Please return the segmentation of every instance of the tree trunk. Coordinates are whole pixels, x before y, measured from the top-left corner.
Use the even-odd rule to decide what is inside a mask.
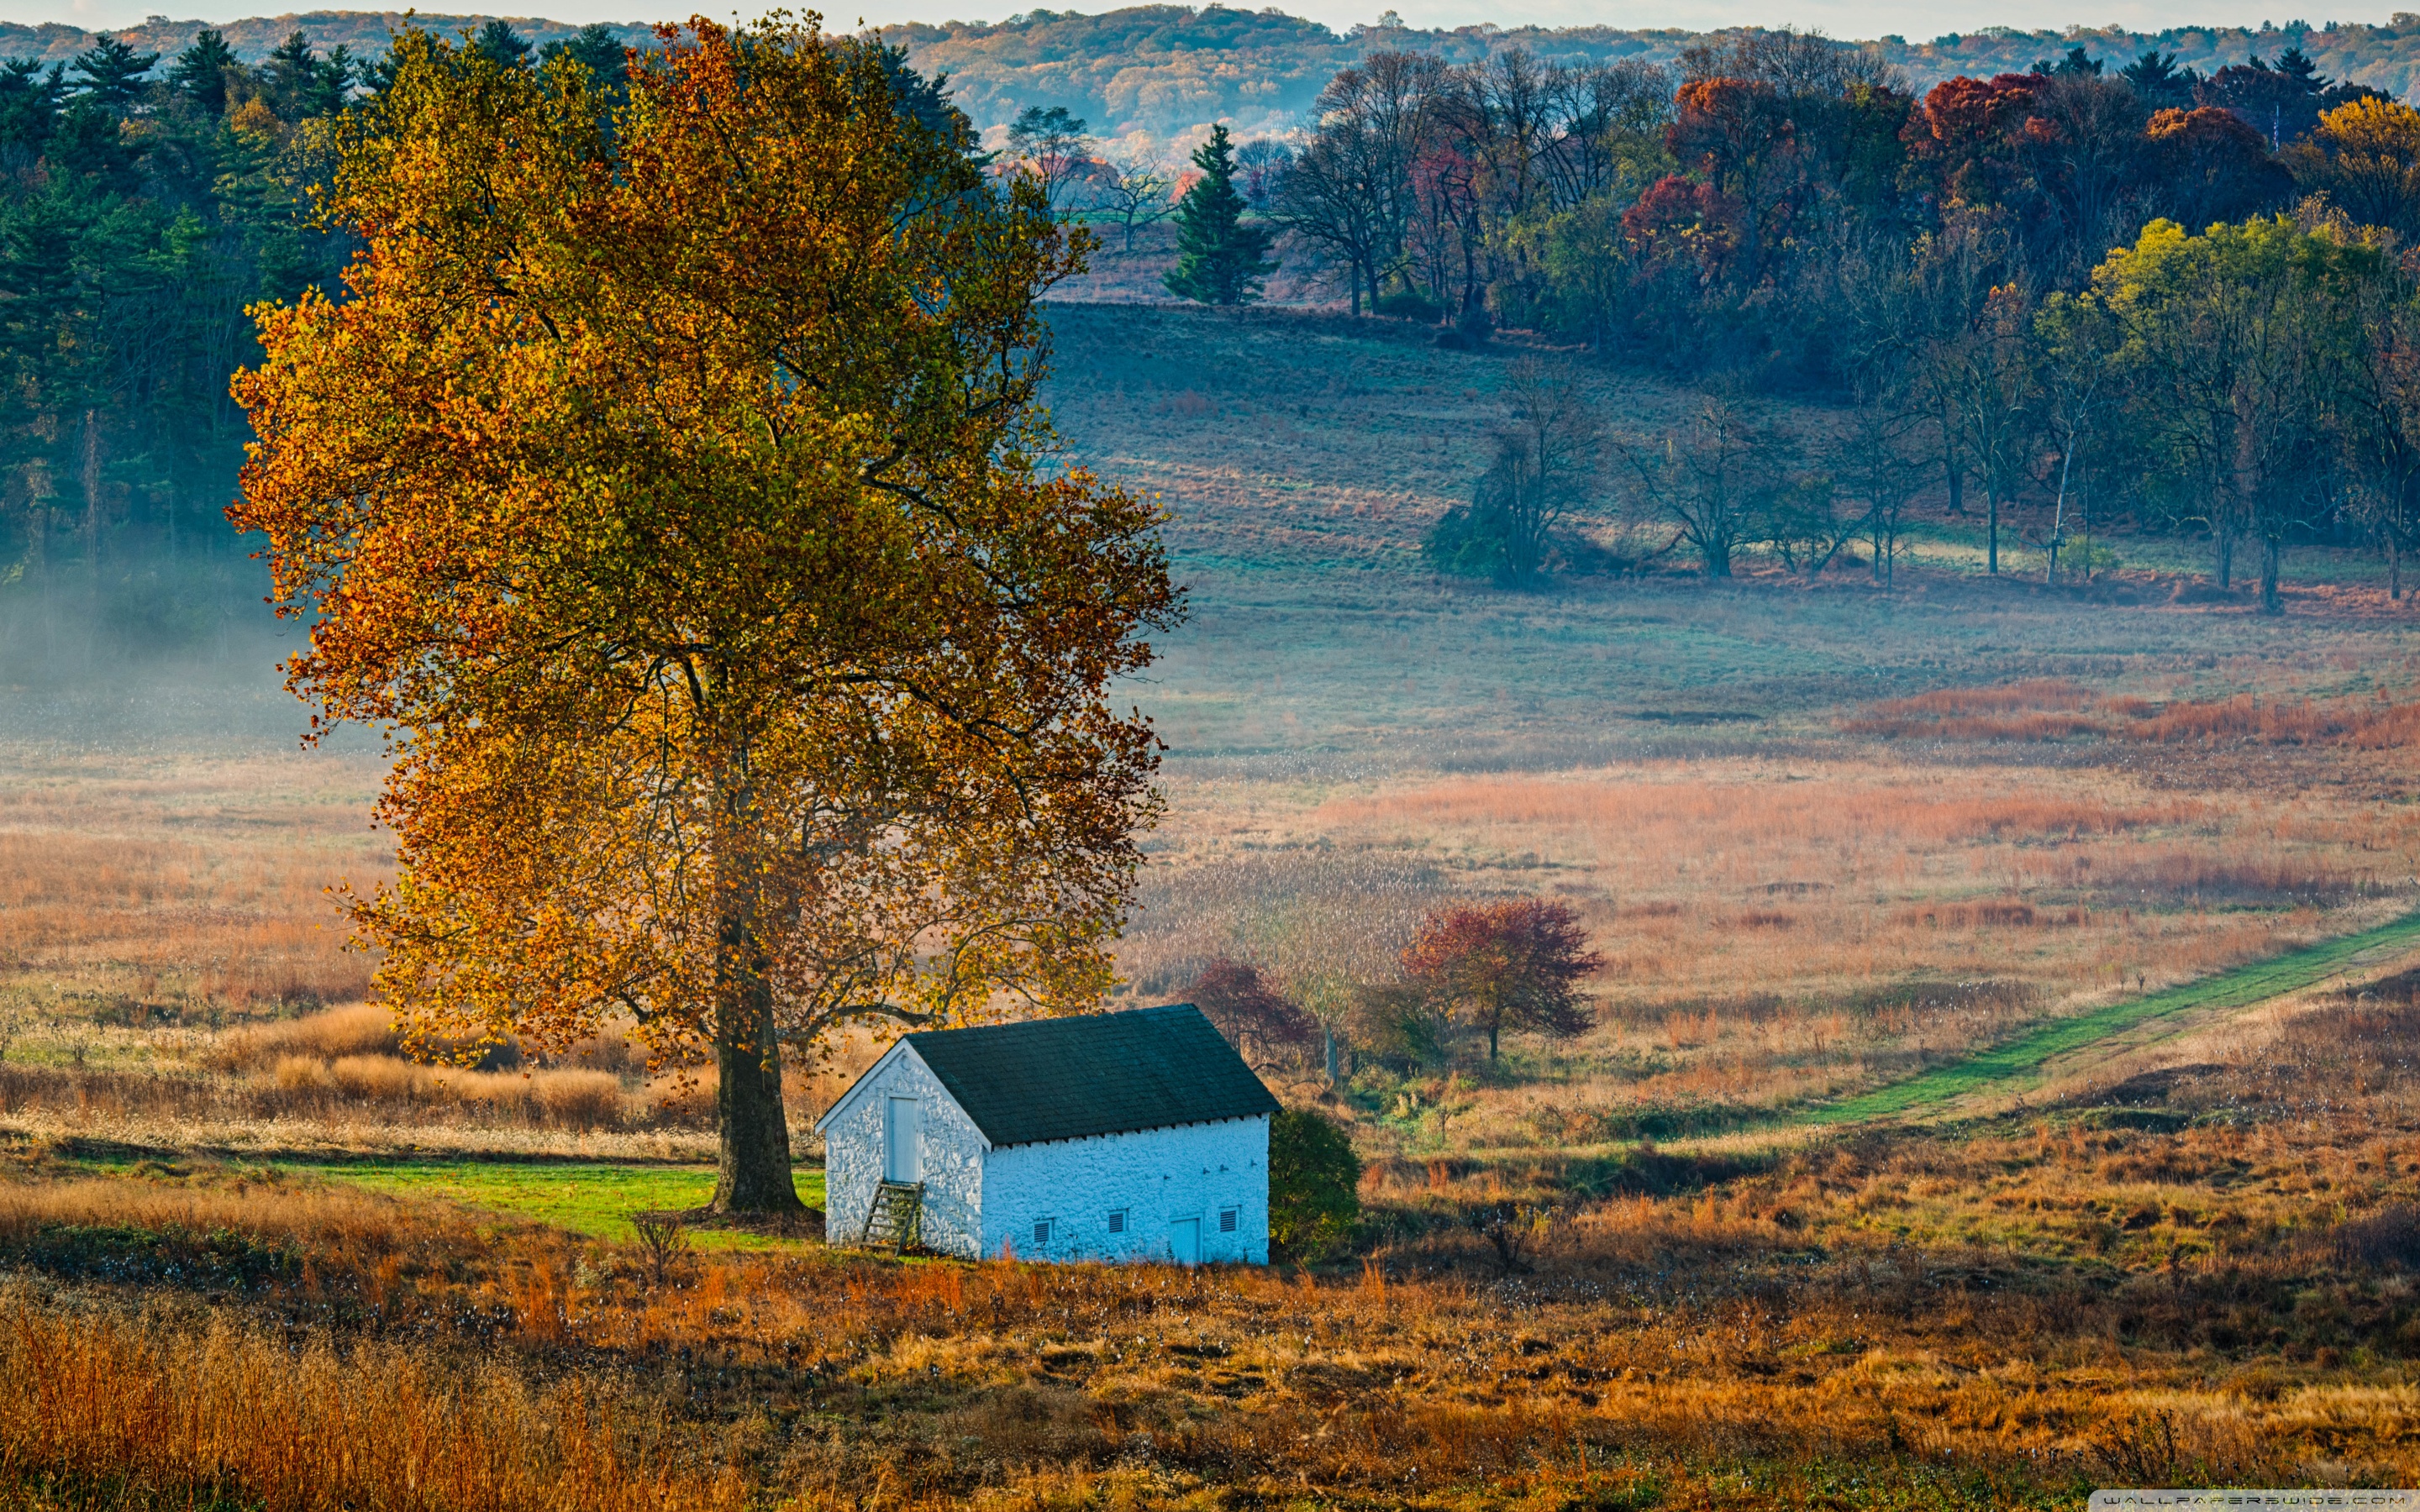
[[[708,1206],[716,1212],[793,1212],[803,1208],[796,1194],[783,1091],[780,1047],[774,1010],[770,952],[764,937],[763,912],[767,905],[762,881],[752,875],[755,801],[749,785],[743,779],[718,785],[717,803],[727,827],[719,840],[719,861],[727,880],[719,905],[714,1021],[720,1146],[717,1184]],[[744,733],[731,742],[733,772],[746,772],[748,741]]]
[[[2274,535],[2263,535],[2262,555],[2259,589],[2262,612],[2273,615],[2282,613],[2282,598],[2279,592],[2279,576],[2282,544]]]
[[[1500,1019],[1490,1021],[1488,1027],[1489,1039],[1489,1059],[1492,1065],[1498,1059],[1498,1043],[1500,1029]]]
[[[2214,529],[2213,538],[2216,550],[2216,563],[2219,589],[2223,592],[2231,590],[2232,563],[2235,543],[2232,532],[2222,527]]]
[[[93,596],[98,597],[101,581],[101,500],[99,440],[96,411],[87,410],[83,424],[81,478],[85,509],[82,532],[87,579]]]
[[[1333,1087],[1341,1082],[1341,1057],[1339,1041],[1333,1026],[1323,1025],[1325,1071],[1328,1083]]]
[[[1999,520],[1999,501],[1995,487],[1987,485],[1987,572],[1992,575],[1997,575],[1999,571],[1997,534]]]
[[[1730,548],[1727,544],[1707,544],[1700,548],[1705,569],[1709,578],[1729,579],[1732,576]]]
[[[1957,461],[1954,453],[1945,450],[1943,457],[1947,488],[1948,512],[1953,517],[1963,517],[1963,471]]]
[[[785,1212],[802,1209],[795,1189],[783,1092],[780,1049],[774,1030],[770,984],[752,960],[735,980],[727,978],[716,1018],[717,1101],[721,1138],[717,1185],[709,1205],[717,1212]],[[727,930],[724,957],[756,955],[743,936],[735,951]]]
[[[2393,530],[2383,532],[2389,573],[2391,601],[2398,602],[2402,596],[2399,574],[2399,544]]]

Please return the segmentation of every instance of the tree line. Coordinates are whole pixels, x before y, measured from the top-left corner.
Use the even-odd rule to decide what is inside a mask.
[[[1514,382],[1494,465],[1429,546],[1438,566],[1522,580],[1549,567],[1556,522],[1593,502],[1664,527],[1641,553],[1684,552],[1716,577],[1751,543],[1817,568],[1860,538],[1878,577],[1890,573],[1907,501],[1929,489],[1982,523],[1986,569],[1998,573],[2018,501],[2052,575],[2094,562],[2086,524],[2116,515],[2207,533],[2222,587],[2256,550],[2263,603],[2276,609],[2278,558],[2292,540],[2362,532],[2397,563],[2411,545],[2420,432],[2409,356],[2414,267],[2404,247],[2420,229],[2420,114],[2375,90],[2333,83],[2296,49],[2202,75],[2154,51],[2110,71],[2078,47],[2024,73],[1947,80],[1918,95],[1869,51],[1783,31],[1690,49],[1677,66],[1544,63],[1515,47],[1466,66],[1417,52],[1378,50],[1328,83],[1302,145],[1271,148],[1253,203],[1295,259],[1324,270],[1351,310],[1439,324],[1447,343],[1481,342],[1498,325],[1538,331],[1609,360],[1652,365],[1730,393],[1788,392],[1838,406],[1839,432],[1814,448],[1761,426],[1739,404],[1710,398],[1691,424],[1649,448],[1603,445],[1596,424],[1554,383]]]
[[[348,103],[387,86],[389,64],[335,47],[319,54],[299,31],[257,64],[241,63],[223,33],[207,29],[175,56],[144,52],[106,34],[68,64],[0,58],[0,363],[8,396],[0,410],[0,577],[24,589],[69,590],[85,625],[104,617],[132,634],[175,641],[256,608],[261,587],[221,514],[252,429],[228,393],[228,375],[258,355],[248,306],[334,285],[355,244],[346,233],[314,224],[309,199],[333,162],[331,121]],[[607,80],[620,77],[625,52],[607,29],[595,26],[546,51],[573,54]],[[472,45],[523,70],[539,63],[538,50],[503,23],[489,23]],[[163,565],[176,574],[174,591],[162,590]]]

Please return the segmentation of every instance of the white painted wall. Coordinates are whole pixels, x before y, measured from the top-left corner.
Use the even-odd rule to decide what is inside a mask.
[[[975,1259],[984,1254],[981,1210],[986,1146],[983,1136],[904,1039],[871,1070],[821,1124],[826,1149],[826,1225],[830,1242],[851,1244],[861,1231],[883,1170],[885,1117],[891,1096],[915,1097],[920,1103],[923,1191],[922,1242],[937,1252]]]
[[[982,1255],[996,1257],[1006,1244],[1018,1257],[1056,1260],[1167,1260],[1171,1222],[1199,1218],[1202,1262],[1268,1263],[1268,1118],[1256,1118],[993,1149],[983,1163]],[[1108,1215],[1117,1209],[1126,1212],[1125,1232],[1110,1233]],[[1236,1231],[1219,1231],[1220,1210],[1237,1210]],[[1033,1225],[1048,1219],[1051,1239],[1037,1244]]]

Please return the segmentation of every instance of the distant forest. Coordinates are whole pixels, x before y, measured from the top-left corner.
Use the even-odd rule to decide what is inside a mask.
[[[1223,235],[1321,278],[1351,311],[1430,323],[1450,346],[1512,326],[1738,395],[1790,393],[1838,415],[1833,440],[1783,435],[1725,399],[1655,451],[1629,458],[1624,486],[1715,576],[1747,545],[1814,571],[1857,538],[1885,575],[1905,509],[1920,493],[1982,517],[1993,553],[2018,500],[2045,516],[2039,544],[2089,576],[2098,525],[2117,517],[2208,534],[2222,583],[2251,555],[2273,607],[2278,558],[2292,541],[2367,539],[2397,562],[2420,541],[2420,115],[2391,98],[2420,52],[2420,17],[2386,28],[2047,38],[2000,32],[1912,47],[1748,30],[1716,36],[1363,29],[1348,39],[1271,11],[1146,9],[887,33],[979,121],[1008,119],[994,164],[1039,174],[1067,212],[1123,229],[1171,211],[1187,182],[1116,136],[1121,126],[1247,113]],[[225,392],[229,371],[256,358],[248,306],[335,283],[351,248],[303,213],[328,162],[331,116],[383,85],[387,16],[319,17],[223,30],[155,26],[118,36],[0,30],[0,677],[29,656],[24,604],[42,603],[39,656],[110,625],[137,643],[185,643],[258,613],[259,579],[221,519],[248,430]],[[1540,390],[1433,555],[1441,569],[1534,576],[1571,496],[1603,483],[1577,463],[1589,427]],[[563,56],[618,85],[630,31],[423,18],[473,33],[473,47],[516,69]],[[903,109],[945,108],[919,83]]]
[[[1091,15],[1038,8],[1001,21],[904,24],[883,30],[923,74],[947,73],[954,101],[980,129],[1006,125],[1027,106],[1063,107],[1106,135],[1175,136],[1221,119],[1241,135],[1294,128],[1331,76],[1375,47],[1418,50],[1463,65],[1515,46],[1544,61],[1575,65],[1627,60],[1671,67],[1690,49],[1745,34],[1651,30],[1473,26],[1446,30],[1365,25],[1344,35],[1279,11],[1144,5]],[[2290,23],[2283,28],[2180,26],[2156,32],[2079,27],[2057,32],[1997,27],[1915,41],[1890,36],[1855,45],[1920,89],[1953,76],[2021,72],[2076,45],[2106,68],[2121,68],[2152,48],[2205,75],[2294,47],[2327,76],[2407,98],[2420,90],[2420,15],[2398,13],[2386,25]],[[318,11],[235,22],[217,28],[240,61],[256,65],[298,32],[321,54],[342,45],[355,58],[378,57],[406,12]],[[66,25],[0,24],[0,55],[65,64],[92,47],[100,35]],[[138,52],[175,57],[205,28],[199,22],[154,22],[111,34]],[[539,19],[505,18],[517,33],[537,47],[569,39],[581,28]],[[477,29],[493,17],[415,13],[411,23],[446,36]],[[650,27],[633,23],[605,29],[625,45],[647,45]]]

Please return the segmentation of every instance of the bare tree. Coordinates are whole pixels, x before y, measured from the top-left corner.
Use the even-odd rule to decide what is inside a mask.
[[[1672,78],[1662,69],[1630,59],[1578,68],[1551,67],[1545,88],[1558,121],[1553,143],[1540,163],[1559,208],[1578,207],[1592,195],[1641,177],[1639,163],[1661,158],[1663,131],[1671,122]]]
[[[1324,90],[1315,108],[1320,125],[1311,142],[1284,174],[1276,196],[1274,219],[1299,237],[1330,251],[1345,267],[1353,311],[1358,315],[1365,290],[1373,308],[1384,281],[1401,267],[1407,226],[1414,208],[1413,168],[1450,83],[1450,70],[1443,61],[1427,54],[1380,51],[1337,74]]]
[[[1516,583],[1533,583],[1544,571],[1552,534],[1573,512],[1592,501],[1601,466],[1603,429],[1579,381],[1570,368],[1526,357],[1512,365],[1503,387],[1507,413],[1496,432],[1497,459],[1480,482],[1473,514],[1497,521],[1507,577]]]
[[[2047,541],[2046,586],[2056,584],[2061,551],[2069,538],[2071,519],[2083,520],[2078,461],[2105,410],[2113,407],[2118,386],[2111,365],[2118,334],[2102,301],[2091,298],[2074,299],[2062,294],[2052,296],[2035,323],[2040,349],[2039,367],[2045,425],[2053,449],[2049,455],[2056,478],[2055,502]]]
[[[1863,373],[1856,383],[1848,424],[1832,446],[1832,466],[1842,485],[1863,509],[1854,530],[1870,546],[1873,579],[1886,588],[1894,587],[1906,509],[1921,488],[1930,461],[1926,454],[1928,418],[1920,405],[1909,403],[1904,377],[1885,370]]]
[[[1878,310],[1892,315],[1898,322],[1890,339],[1904,348],[1910,361],[1906,392],[1911,404],[1927,412],[1951,516],[1964,515],[1964,487],[1975,463],[1971,450],[1975,334],[2009,257],[2009,237],[1995,222],[1983,215],[1962,212],[1947,217],[1942,230],[1916,239],[1902,271],[1889,265],[1904,282],[1904,289],[1878,301]]]
[[[2387,562],[2391,600],[2402,599],[2401,561],[2420,534],[2420,311],[2414,308],[2408,281],[2400,276],[2368,280],[2359,291],[2356,316],[2366,338],[2350,344],[2332,416],[2334,433],[2348,478],[2354,516],[2377,540]]]
[[[1706,396],[1687,424],[1647,444],[1616,443],[1640,504],[1668,519],[1699,555],[1707,577],[1730,579],[1735,550],[1763,535],[1770,505],[1780,480],[1772,465],[1778,439],[1737,406],[1721,396]]]
[[[2041,434],[2033,348],[2030,339],[2030,301],[2021,285],[2011,284],[1992,291],[1972,327],[1940,351],[1943,376],[1976,472],[1986,495],[1986,571],[1996,576],[2000,569],[2000,541],[2004,511],[2030,478],[2034,448]]]
[[[1261,137],[1243,143],[1234,155],[1237,170],[1234,181],[1237,190],[1252,211],[1265,215],[1272,210],[1275,193],[1286,169],[1295,162],[1295,154],[1289,143],[1274,137]]]
[[[2048,266],[2060,280],[2080,280],[2104,249],[2132,241],[2144,218],[2135,178],[2141,170],[2143,131],[2150,114],[2149,106],[2132,87],[2090,75],[2058,75],[2036,93],[2029,106],[2032,119],[2041,124],[2025,134],[2024,153],[2037,179],[2057,208],[2064,231],[2056,262]]]
[[[1143,159],[1107,159],[1094,177],[1094,207],[1120,224],[1123,234],[1122,254],[1133,254],[1136,230],[1163,219],[1174,212],[1176,202],[1170,193],[1176,180],[1167,170]]]

